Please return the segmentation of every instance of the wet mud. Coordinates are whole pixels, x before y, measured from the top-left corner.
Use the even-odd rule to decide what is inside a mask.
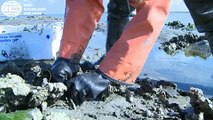
[[[45,63],[33,62],[25,63],[21,66],[13,62],[7,62],[1,71],[0,84],[0,118],[3,116],[25,116],[22,118],[41,120],[56,120],[60,119],[71,120],[79,119],[84,120],[96,119],[105,120],[111,119],[116,120],[127,120],[125,119],[139,120],[143,119],[148,120],[160,119],[165,120],[200,120],[204,118],[207,120],[213,119],[213,104],[211,99],[204,97],[202,90],[195,88],[191,88],[190,91],[181,91],[176,84],[163,80],[157,81],[149,78],[139,79],[137,81],[132,87],[116,86],[110,86],[108,92],[110,95],[103,100],[99,101],[87,101],[80,105],[76,105],[68,100],[66,94],[67,88],[64,84],[51,82],[51,73],[47,72],[51,66]]]

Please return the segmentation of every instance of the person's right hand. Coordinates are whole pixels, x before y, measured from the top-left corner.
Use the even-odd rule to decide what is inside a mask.
[[[60,82],[64,83],[67,79],[68,80],[76,75],[79,70],[79,65],[76,63],[71,62],[69,59],[58,57],[54,63],[51,69],[52,74],[54,82]]]

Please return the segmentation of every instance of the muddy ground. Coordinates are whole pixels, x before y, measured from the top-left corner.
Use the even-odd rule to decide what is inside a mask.
[[[167,120],[200,120],[204,119],[209,120],[213,119],[213,101],[204,97],[202,90],[195,88],[190,88],[190,91],[185,91],[179,90],[176,84],[162,80],[158,81],[148,78],[142,79],[138,79],[134,86],[130,88],[126,88],[125,86],[110,86],[109,91],[110,95],[105,100],[99,101],[86,101],[81,105],[77,105],[68,99],[66,95],[67,89],[62,83],[53,83],[49,81],[51,78],[47,67],[41,66],[45,63],[38,63],[30,62],[22,69],[11,62],[6,64],[6,67],[2,70],[2,76],[0,79],[0,101],[1,109],[0,119],[11,120],[24,120],[28,119],[39,120],[57,120],[61,119],[68,120],[92,120],[94,119],[107,120],[111,119],[116,120],[125,120],[129,119],[134,120],[154,120],[158,119]]]
[[[163,80],[156,80],[148,78],[138,79],[132,88],[127,88],[124,86],[110,86],[109,92],[110,94],[105,100],[99,101],[86,101],[81,105],[77,105],[68,99],[66,86],[60,83],[55,83],[51,82],[52,77],[50,72],[50,68],[53,61],[16,61],[12,62],[5,62],[0,64],[0,75],[1,73],[0,82],[0,120],[95,120],[93,119],[102,120],[166,120],[213,120],[213,99],[204,97],[203,91],[197,88],[192,88],[188,91],[180,90],[176,84]],[[194,28],[191,24],[185,26],[176,21],[172,23],[167,23],[168,26],[164,28],[159,38],[162,46],[159,48],[167,53],[173,55],[180,50],[190,54],[188,55],[199,56],[205,59],[210,53],[205,37],[201,35],[197,36],[197,34],[193,32]],[[105,31],[102,29],[100,25],[97,30]],[[85,55],[84,59],[89,58]],[[204,48],[199,46],[204,45]]]

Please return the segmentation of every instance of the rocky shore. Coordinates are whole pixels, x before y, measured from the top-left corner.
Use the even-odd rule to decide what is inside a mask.
[[[1,71],[0,84],[0,120],[57,120],[61,119],[68,120],[91,120],[95,119],[106,120],[110,119],[117,120],[124,120],[128,119],[137,120],[153,120],[157,119],[168,120],[209,120],[213,119],[213,103],[212,99],[204,97],[202,90],[195,88],[190,88],[190,91],[181,91],[175,83],[162,80],[158,81],[148,78],[138,79],[134,86],[130,88],[125,88],[121,86],[116,86],[118,87],[111,86],[109,90],[110,95],[105,100],[99,101],[87,101],[80,105],[76,105],[72,101],[68,100],[68,96],[66,96],[67,88],[63,83],[54,83],[50,82],[51,76],[48,70],[48,66],[44,67],[44,64],[34,62],[28,63],[22,67],[17,66],[15,63],[9,62],[5,66]]]

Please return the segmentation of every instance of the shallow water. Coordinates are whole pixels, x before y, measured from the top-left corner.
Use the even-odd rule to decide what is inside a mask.
[[[190,87],[195,87],[202,88],[202,89],[206,95],[208,95],[213,96],[213,56],[209,57],[205,60],[199,57],[185,57],[184,52],[180,52],[174,56],[167,55],[163,50],[159,50],[159,46],[160,46],[159,42],[157,41],[152,50],[140,75],[139,77],[149,77],[154,78],[158,80],[162,80],[160,79],[172,81],[178,83],[179,88],[186,90]],[[90,55],[91,56],[95,52],[93,48],[99,48],[100,53],[104,54],[105,48],[104,50],[106,36],[106,32],[95,32],[93,37],[90,42],[86,51],[85,52],[86,55]],[[175,20],[179,20],[184,24],[191,23],[193,22],[191,18],[189,13],[170,13],[169,18],[168,16],[167,22]],[[104,14],[100,22],[106,24],[106,14]],[[97,54],[96,57],[90,58],[94,60],[98,58]]]
[[[213,95],[213,57],[211,56],[209,57],[205,60],[199,57],[188,57],[184,55],[184,52],[180,52],[174,56],[170,56],[166,54],[163,50],[159,50],[158,47],[159,47],[159,43],[157,41],[156,43],[150,54],[144,67],[140,75],[140,77],[145,77],[144,74],[148,74],[149,78],[150,76],[156,79],[164,79],[176,82],[181,83],[179,87],[181,88],[188,89],[187,85],[188,86],[191,86],[198,87],[203,89],[205,94],[209,95]],[[192,21],[191,17],[189,13],[170,13],[170,15],[167,21],[180,20],[182,23],[186,24]],[[187,84],[184,87],[183,84]]]

